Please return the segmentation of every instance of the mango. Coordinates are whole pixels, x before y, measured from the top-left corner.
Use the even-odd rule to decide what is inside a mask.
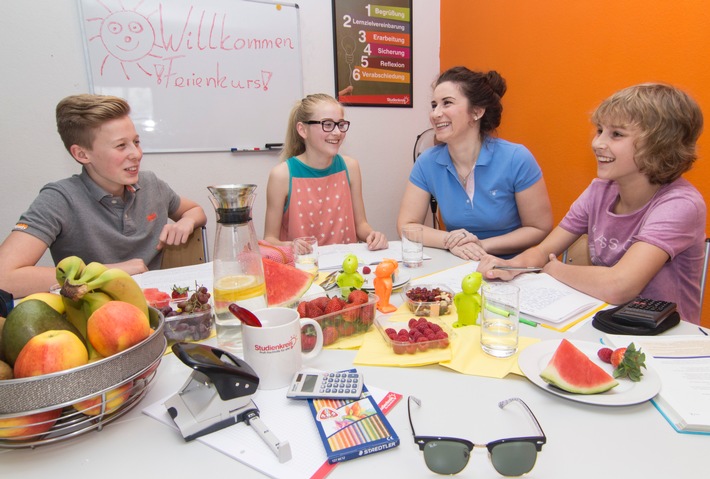
[[[7,317],[2,331],[1,348],[5,356],[5,361],[13,366],[21,350],[32,337],[50,330],[68,330],[75,334],[83,341],[83,338],[77,329],[63,316],[45,302],[37,299],[29,299],[16,305],[10,312]]]

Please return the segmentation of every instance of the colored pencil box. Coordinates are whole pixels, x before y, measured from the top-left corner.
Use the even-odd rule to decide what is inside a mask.
[[[329,464],[337,463],[383,451],[398,446],[400,442],[399,438],[376,402],[369,393],[365,386],[360,400],[308,399],[309,405],[326,451]]]

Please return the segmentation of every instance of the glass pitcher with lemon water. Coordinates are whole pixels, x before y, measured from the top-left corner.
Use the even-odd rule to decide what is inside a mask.
[[[213,295],[215,307],[217,339],[220,347],[234,353],[242,354],[242,343],[241,322],[227,308],[232,303],[236,303],[243,307],[252,311],[267,307],[266,290],[261,256],[251,214],[255,193],[256,185],[248,184],[208,186],[212,196],[210,200],[215,208],[217,219],[217,224],[213,257]]]

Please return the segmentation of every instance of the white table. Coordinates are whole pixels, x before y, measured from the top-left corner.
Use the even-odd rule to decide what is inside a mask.
[[[338,465],[329,477],[440,477],[426,469],[421,452],[413,442],[407,417],[406,396],[412,393],[422,400],[422,408],[416,412],[415,425],[418,434],[457,436],[481,443],[513,435],[533,435],[534,429],[517,410],[512,416],[521,420],[511,424],[510,416],[501,414],[496,406],[498,401],[515,396],[523,398],[538,418],[548,439],[529,478],[580,478],[600,479],[630,477],[658,478],[675,477],[682,478],[701,477],[708,473],[704,457],[710,450],[710,436],[677,434],[649,402],[632,406],[606,407],[581,404],[549,394],[522,377],[511,375],[502,380],[463,375],[439,366],[412,368],[359,367],[369,384],[404,394],[406,398],[387,416],[401,439],[400,447]],[[116,478],[263,477],[258,472],[196,441],[187,443],[172,429],[141,413],[142,408],[163,398],[179,389],[188,374],[184,365],[171,354],[162,361],[152,390],[136,408],[99,432],[92,432],[65,442],[33,449],[0,450],[0,476],[4,478],[36,478],[59,477],[102,479]],[[485,451],[476,449],[460,477],[490,478],[499,476],[492,467]],[[350,368],[356,351],[329,351],[324,352],[311,366],[326,370]],[[426,249],[431,257],[420,270],[411,270],[416,277],[461,263],[446,251]],[[570,338],[598,341],[602,334],[587,324],[565,334]],[[521,335],[556,339],[560,334],[544,328],[521,325]],[[700,334],[695,326],[684,323],[673,330],[679,334]]]

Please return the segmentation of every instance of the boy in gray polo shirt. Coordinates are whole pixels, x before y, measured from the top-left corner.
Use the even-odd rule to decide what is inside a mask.
[[[35,266],[48,247],[55,263],[70,255],[80,256],[86,263],[97,261],[133,274],[159,268],[162,246],[185,243],[194,229],[207,223],[205,213],[197,203],[179,196],[152,172],[140,171],[142,152],[139,137],[129,116],[130,108],[125,99],[109,96],[84,94],[66,97],[56,106],[57,129],[65,146],[74,159],[82,165],[81,174],[45,185],[0,247],[0,288],[20,297],[36,292],[47,291],[56,281],[54,268]]]

